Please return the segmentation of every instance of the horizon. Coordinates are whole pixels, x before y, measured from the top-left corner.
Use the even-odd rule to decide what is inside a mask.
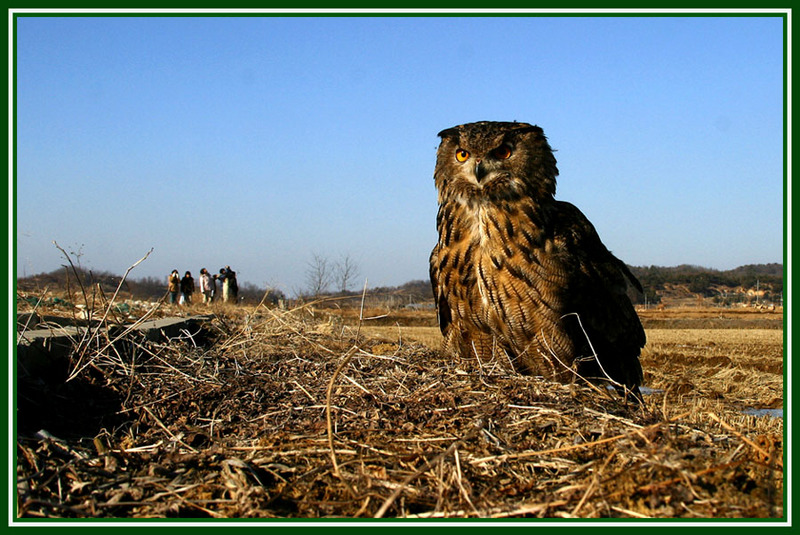
[[[593,223],[605,245],[626,264],[640,267],[694,265],[723,272],[748,264],[784,264],[784,126],[784,32],[782,15],[638,16],[363,16],[121,17],[17,15],[15,24],[17,120],[14,220],[15,275],[51,273],[66,261],[53,242],[78,255],[89,270],[122,273],[152,248],[153,253],[130,273],[131,278],[164,277],[173,269],[193,272],[230,265],[244,282],[292,293],[304,287],[307,264],[316,253],[333,262],[348,255],[360,267],[360,286],[387,287],[427,278],[427,258],[436,240],[436,195],[432,175],[440,129],[480,119],[528,121],[542,126],[559,162],[557,199],[574,203]]]
[[[774,265],[785,267],[781,261],[772,263],[750,263],[723,270],[691,264],[683,264],[671,266],[655,265],[632,265],[626,264],[629,268],[638,269],[657,269],[670,270],[683,268],[694,269],[704,272],[714,272],[727,273],[750,267],[766,267]],[[65,269],[69,270],[71,276],[75,275],[70,264],[64,264],[60,268],[46,272],[24,275],[18,275],[16,281],[22,281],[44,276],[53,276]],[[394,289],[416,283],[430,284],[429,278],[418,278],[405,281],[398,284],[367,287],[367,291],[381,289]],[[79,270],[100,277],[122,278],[122,274],[104,270],[96,272],[85,266],[74,266]],[[244,281],[249,284],[253,284],[257,290],[275,290],[279,291],[289,298],[299,297],[297,293],[292,293],[283,288],[277,287],[267,287]],[[132,271],[125,279],[133,282],[148,281],[153,278],[163,279],[165,289],[167,275],[160,277],[148,275],[140,277],[133,276]],[[335,294],[339,292],[334,288],[328,288],[322,293],[329,294]],[[362,290],[355,287],[350,293],[357,294]]]

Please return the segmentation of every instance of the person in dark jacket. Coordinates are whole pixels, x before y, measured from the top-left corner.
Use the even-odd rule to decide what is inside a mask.
[[[187,271],[184,276],[181,280],[180,285],[180,289],[181,295],[180,300],[180,304],[191,304],[191,298],[194,291],[194,280],[189,271]]]

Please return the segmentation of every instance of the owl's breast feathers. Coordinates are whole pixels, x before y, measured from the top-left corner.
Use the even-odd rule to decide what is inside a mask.
[[[441,329],[445,337],[445,350],[463,356],[473,352],[480,358],[493,357],[497,348],[502,349],[521,371],[549,376],[559,380],[570,380],[576,373],[589,378],[607,376],[632,388],[641,383],[642,373],[638,358],[645,341],[644,331],[627,294],[628,282],[641,291],[641,286],[625,265],[606,249],[591,223],[574,205],[552,200],[548,202],[520,201],[503,205],[477,206],[455,203],[441,204],[437,221],[439,240],[431,255],[430,272]]]

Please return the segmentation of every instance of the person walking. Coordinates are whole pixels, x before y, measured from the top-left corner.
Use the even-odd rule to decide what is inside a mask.
[[[180,290],[180,285],[181,281],[178,270],[174,269],[171,273],[168,278],[168,300],[169,304],[173,305],[177,303],[178,299],[178,294]]]
[[[191,304],[191,298],[194,291],[194,280],[189,271],[187,271],[184,276],[181,280],[180,285],[180,289],[181,295],[180,300],[180,304]]]
[[[225,282],[228,288],[226,300],[228,302],[235,304],[238,302],[238,285],[236,277],[236,273],[229,267],[231,266],[226,266],[225,271]]]
[[[222,298],[222,302],[227,302],[229,289],[228,282],[226,279],[226,273],[225,268],[220,268],[219,273],[214,275],[214,277],[219,283],[221,288]]]
[[[216,291],[216,285],[214,277],[212,277],[206,268],[202,268],[200,272],[200,291],[203,296],[203,303],[207,305],[212,302]]]

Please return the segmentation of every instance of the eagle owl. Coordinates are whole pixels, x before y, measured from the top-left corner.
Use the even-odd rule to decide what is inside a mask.
[[[580,376],[592,381],[607,381],[638,396],[643,372],[638,358],[646,335],[626,291],[628,282],[641,291],[640,284],[624,264],[604,246],[592,224],[574,205],[554,199],[557,171],[556,160],[541,127],[521,122],[477,122],[442,130],[434,176],[439,204],[437,219],[438,241],[430,256],[430,273],[445,353],[462,358],[476,357],[481,361],[510,362],[515,370],[567,383]]]

